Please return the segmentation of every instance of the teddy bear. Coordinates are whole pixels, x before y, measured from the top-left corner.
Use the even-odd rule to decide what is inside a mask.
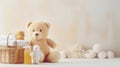
[[[30,46],[34,46],[36,44],[40,46],[40,48],[44,55],[40,57],[42,58],[44,59],[39,59],[43,62],[50,62],[55,63],[59,61],[60,57],[60,53],[57,51],[50,51],[50,48],[55,48],[56,47],[56,43],[52,40],[48,38],[47,37],[50,27],[50,23],[45,22],[41,21],[43,22],[29,22],[27,23],[27,27],[28,35],[30,36],[28,36],[30,40]]]
[[[24,40],[24,31],[17,31],[16,34],[16,40]]]

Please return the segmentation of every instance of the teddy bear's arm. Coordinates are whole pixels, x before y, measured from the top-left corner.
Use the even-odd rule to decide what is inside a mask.
[[[31,39],[29,42],[29,46],[31,46],[31,50],[33,48],[33,44]]]
[[[55,48],[56,47],[56,43],[52,40],[51,39],[47,39],[47,41],[48,45],[52,48]]]
[[[32,43],[31,39],[29,42],[30,47],[31,46],[33,46]]]

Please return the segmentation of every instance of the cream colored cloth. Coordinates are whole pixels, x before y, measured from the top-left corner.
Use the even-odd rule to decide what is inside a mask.
[[[6,46],[7,44],[7,39],[8,35],[0,35],[0,46]],[[14,46],[15,45],[15,37],[16,39],[15,35],[10,35],[8,39],[8,45],[10,46]],[[25,40],[16,40],[17,41],[17,45],[20,46],[25,46],[29,45],[29,42]]]
[[[20,46],[25,46],[29,45],[29,42],[24,40],[17,40],[17,45]],[[8,43],[9,46],[14,46],[15,45],[15,41],[10,40]],[[6,46],[7,45],[7,41],[0,41],[0,46]]]

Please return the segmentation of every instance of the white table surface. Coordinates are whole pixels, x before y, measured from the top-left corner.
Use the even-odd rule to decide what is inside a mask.
[[[117,58],[113,59],[62,59],[57,63],[47,63],[33,64],[29,64],[31,65],[27,64],[0,64],[0,67],[120,67],[120,58]]]

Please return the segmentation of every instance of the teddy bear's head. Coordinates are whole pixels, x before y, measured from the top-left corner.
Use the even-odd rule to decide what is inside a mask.
[[[28,33],[31,39],[38,40],[43,39],[47,37],[50,26],[50,24],[45,22],[31,22],[27,23],[27,25]]]

